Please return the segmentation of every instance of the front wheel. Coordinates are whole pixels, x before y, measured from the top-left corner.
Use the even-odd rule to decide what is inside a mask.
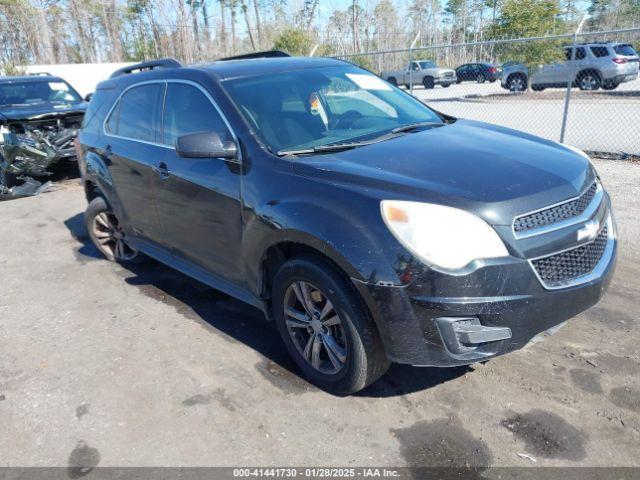
[[[476,79],[477,83],[481,84],[485,82],[486,80],[485,74],[479,73]]]
[[[385,373],[389,365],[381,340],[374,323],[358,295],[347,279],[321,258],[301,257],[287,261],[276,273],[273,284],[273,308],[278,329],[288,351],[305,376],[321,388],[334,394],[345,395],[359,391],[372,383]]]
[[[423,82],[422,82],[425,89],[433,89],[435,84],[434,79],[433,77],[424,77]]]
[[[450,87],[451,84],[449,83],[444,83],[441,85],[443,88],[447,88]]]
[[[116,217],[103,197],[96,197],[89,204],[85,212],[85,226],[93,243],[96,247],[109,261],[118,262],[124,262],[133,261],[138,256],[138,252],[127,245],[124,234]]]

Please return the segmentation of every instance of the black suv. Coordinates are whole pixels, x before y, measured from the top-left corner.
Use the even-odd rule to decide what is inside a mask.
[[[578,150],[502,127],[449,117],[435,112],[408,94],[357,66],[335,59],[283,57],[271,52],[272,58],[234,59],[187,67],[170,60],[140,64],[118,72],[99,85],[91,101],[79,139],[80,165],[87,196],[86,226],[95,245],[110,261],[133,261],[140,252],[261,309],[275,323],[290,354],[307,378],[329,391],[344,394],[360,390],[381,376],[391,362],[419,365],[454,366],[481,361],[523,347],[537,335],[551,329],[598,302],[611,278],[617,246],[610,202],[588,157]]]

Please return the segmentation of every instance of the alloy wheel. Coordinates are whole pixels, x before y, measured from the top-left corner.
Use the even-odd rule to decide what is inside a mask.
[[[510,90],[516,92],[520,92],[525,90],[525,86],[524,81],[521,77],[517,77],[510,80]]]
[[[100,212],[92,218],[92,233],[98,248],[104,255],[117,261],[129,261],[136,257],[137,251],[129,247],[124,240],[124,234],[119,226],[117,219],[111,212]]]
[[[288,287],[284,297],[284,314],[287,330],[295,347],[306,362],[316,370],[324,374],[333,375],[339,373],[345,366],[348,354],[345,330],[341,320],[329,298],[319,289],[310,283],[303,281],[296,281]]]
[[[598,79],[592,74],[586,74],[581,78],[580,82],[580,86],[582,90],[593,90],[597,89]]]

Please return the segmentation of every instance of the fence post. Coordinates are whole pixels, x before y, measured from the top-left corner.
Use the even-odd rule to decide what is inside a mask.
[[[412,67],[413,59],[413,50],[420,36],[420,32],[418,32],[416,36],[412,42],[409,48],[409,64],[408,62],[409,70],[409,81],[410,93],[413,94],[413,71]]]
[[[560,143],[564,143],[570,98],[572,85],[575,72],[575,60],[578,36],[583,26],[589,15],[585,14],[581,20],[577,28],[574,33],[571,51],[569,75],[564,102],[564,107],[560,137]]]

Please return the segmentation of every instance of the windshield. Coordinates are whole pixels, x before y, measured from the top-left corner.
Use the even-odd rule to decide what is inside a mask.
[[[615,52],[620,55],[629,56],[636,56],[637,54],[635,50],[631,45],[625,44],[619,44],[621,45],[616,45],[613,47]]]
[[[247,77],[225,81],[223,85],[249,124],[253,126],[272,152],[312,149],[322,145],[360,141],[379,136],[400,126],[421,122],[445,123],[440,116],[417,100],[370,73],[355,67],[343,66],[318,69],[307,69],[257,77]]]
[[[419,64],[421,68],[422,69],[437,68],[436,64],[434,62],[428,61],[420,61]]]
[[[0,105],[31,105],[48,102],[55,103],[80,103],[82,100],[72,87],[64,81],[49,81],[45,80],[39,81],[30,80],[22,82],[0,83]]]

